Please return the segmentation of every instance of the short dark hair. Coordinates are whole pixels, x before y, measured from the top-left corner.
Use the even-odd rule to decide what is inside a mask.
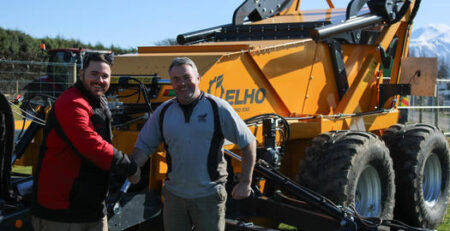
[[[103,62],[111,66],[113,65],[114,58],[114,54],[112,53],[101,53],[93,52],[91,53],[87,53],[83,59],[82,68],[84,71],[88,67],[91,61],[98,61]]]
[[[168,70],[169,74],[170,74],[171,69],[175,66],[189,65],[193,68],[195,74],[198,74],[198,72],[197,68],[195,64],[190,58],[186,57],[178,57],[174,58]]]

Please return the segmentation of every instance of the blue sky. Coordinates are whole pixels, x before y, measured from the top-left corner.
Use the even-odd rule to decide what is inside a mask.
[[[58,36],[68,39],[74,39],[93,44],[100,43],[106,46],[114,45],[125,48],[135,48],[139,46],[148,46],[167,38],[174,38],[179,34],[215,26],[231,23],[234,11],[244,0],[161,0],[157,1],[147,0],[80,0],[76,1],[56,0],[0,0],[0,28],[18,30],[37,38]],[[415,21],[415,28],[429,24],[445,24],[450,25],[450,0],[422,0],[421,7]],[[317,9],[327,7],[326,0],[303,0],[301,9]],[[335,7],[346,7],[348,0],[334,0]]]

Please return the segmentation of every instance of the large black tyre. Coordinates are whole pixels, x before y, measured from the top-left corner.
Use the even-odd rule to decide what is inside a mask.
[[[368,132],[348,131],[337,131],[322,134],[313,139],[312,144],[306,151],[304,159],[300,163],[300,170],[297,176],[297,182],[306,187],[330,199],[335,203],[349,207],[354,207],[360,215],[374,217],[380,217],[384,219],[392,219],[393,216],[395,187],[394,182],[394,173],[392,161],[389,155],[389,151],[382,140],[374,134]]]
[[[445,137],[439,128],[425,124],[411,124],[399,126],[395,125],[385,131],[383,138],[390,150],[391,155],[394,162],[394,167],[396,175],[396,203],[394,213],[396,219],[401,220],[411,225],[432,228],[436,228],[442,221],[446,213],[449,195],[450,161],[448,143]]]

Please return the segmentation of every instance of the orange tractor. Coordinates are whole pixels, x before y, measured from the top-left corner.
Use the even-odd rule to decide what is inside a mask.
[[[246,0],[233,14],[233,23],[179,35],[178,46],[139,47],[137,55],[116,56],[111,87],[108,96],[114,122],[114,145],[130,154],[141,127],[158,105],[174,96],[167,73],[169,63],[174,57],[187,56],[194,60],[202,77],[200,88],[229,102],[254,133],[258,141],[258,158],[253,179],[255,195],[246,201],[227,201],[227,230],[263,230],[286,229],[309,230],[425,230],[437,227],[445,216],[449,197],[450,157],[447,139],[439,128],[425,124],[397,124],[399,113],[397,106],[399,96],[412,94],[415,86],[402,82],[402,66],[408,54],[408,46],[413,20],[420,6],[420,0],[351,0],[346,9],[335,9],[331,0],[327,0],[330,9],[301,11],[301,0]],[[162,203],[160,192],[167,169],[163,147],[151,156],[143,174],[143,181],[134,186],[112,187],[109,201],[111,210],[109,222],[111,231],[143,227],[150,222],[156,231]],[[33,155],[31,141],[23,141],[27,147],[17,146],[14,153],[9,145],[2,154],[2,177],[11,177],[10,172],[3,173],[3,169],[11,169],[11,156],[17,156],[21,165],[33,165]],[[228,184],[233,185],[240,171],[238,148],[230,143],[223,148],[230,164]],[[2,190],[18,188],[19,183],[2,179]],[[390,69],[391,75],[388,82],[383,81],[383,69]],[[33,144],[37,143],[40,127],[36,126]],[[6,222],[0,220],[0,227],[6,227]],[[115,185],[121,185],[123,179],[118,179]],[[11,215],[8,225],[16,218]],[[422,67],[414,66],[417,73]],[[8,115],[3,124],[8,125]]]

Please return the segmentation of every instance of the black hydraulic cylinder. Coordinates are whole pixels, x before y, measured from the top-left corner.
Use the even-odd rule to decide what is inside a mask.
[[[332,37],[343,33],[348,32],[370,26],[383,21],[383,17],[371,14],[367,14],[365,15],[359,16],[345,21],[341,23],[337,24],[333,24],[321,27],[311,30],[310,34],[313,40],[317,42],[317,41]]]
[[[200,30],[187,33],[178,35],[177,38],[177,42],[182,45],[188,43],[196,41],[206,40],[211,38],[214,37],[215,33],[217,33],[221,32],[223,27],[228,26],[232,25],[231,24],[227,24],[227,25],[218,26]]]

